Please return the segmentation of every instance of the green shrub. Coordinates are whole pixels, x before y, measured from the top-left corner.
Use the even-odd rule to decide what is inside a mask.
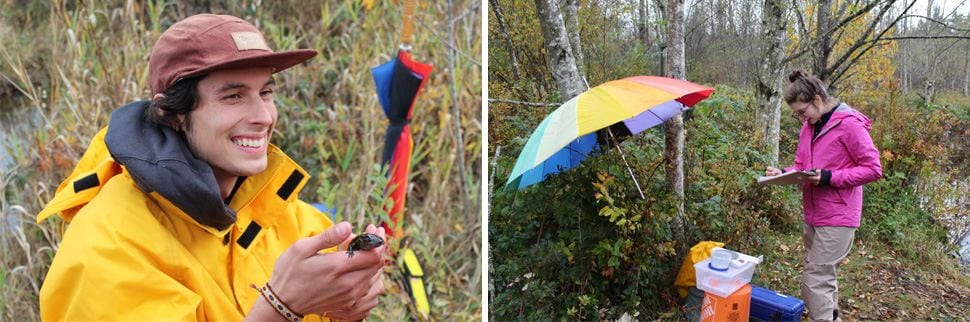
[[[550,177],[543,182],[520,191],[504,191],[502,186],[492,187],[494,193],[489,222],[492,311],[497,320],[574,319],[614,319],[625,313],[648,319],[676,304],[673,283],[684,255],[676,250],[679,242],[689,245],[702,240],[717,240],[729,243],[730,248],[745,251],[761,247],[758,233],[768,229],[791,230],[800,220],[800,194],[793,188],[755,186],[754,180],[765,168],[767,156],[760,152],[761,144],[749,130],[754,117],[750,93],[719,86],[713,96],[694,107],[686,122],[687,139],[685,151],[685,217],[686,235],[682,241],[675,238],[675,200],[665,187],[662,163],[663,127],[651,129],[621,143],[620,147],[644,191],[645,199],[641,199],[619,153],[614,148],[602,155],[585,160],[580,167]],[[515,161],[516,153],[500,156],[496,182],[503,182]],[[521,145],[518,139],[510,144],[515,152]],[[531,128],[522,123],[506,128]]]

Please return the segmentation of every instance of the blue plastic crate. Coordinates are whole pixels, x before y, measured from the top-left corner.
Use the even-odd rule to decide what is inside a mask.
[[[801,317],[804,311],[804,301],[795,297],[783,295],[768,289],[752,285],[752,290],[750,310],[750,317],[751,321],[794,321],[796,322],[801,321]]]

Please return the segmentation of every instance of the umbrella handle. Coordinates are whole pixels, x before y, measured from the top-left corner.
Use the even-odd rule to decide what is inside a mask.
[[[402,22],[402,31],[400,40],[401,44],[401,49],[404,50],[409,51],[411,47],[412,36],[413,32],[413,19],[416,6],[416,0],[403,0],[404,8]]]

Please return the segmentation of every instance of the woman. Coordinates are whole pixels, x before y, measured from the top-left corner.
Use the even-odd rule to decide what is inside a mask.
[[[792,116],[803,123],[800,133],[794,164],[782,170],[767,166],[766,175],[777,175],[785,172],[814,169],[818,174],[808,178],[802,183],[804,219],[803,243],[807,251],[801,285],[802,293],[812,321],[840,321],[838,314],[838,291],[836,270],[851,248],[855,231],[859,227],[862,210],[863,185],[876,180],[882,176],[879,154],[869,134],[871,121],[860,112],[828,96],[824,85],[819,79],[797,69],[789,77],[790,83],[784,93],[784,98],[793,112]]]

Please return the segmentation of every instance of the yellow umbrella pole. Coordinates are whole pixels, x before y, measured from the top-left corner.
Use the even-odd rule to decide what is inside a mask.
[[[413,30],[413,19],[416,6],[416,0],[403,0],[403,7],[404,5],[402,24],[402,29],[400,41],[400,49],[406,51],[411,51],[411,46]]]

